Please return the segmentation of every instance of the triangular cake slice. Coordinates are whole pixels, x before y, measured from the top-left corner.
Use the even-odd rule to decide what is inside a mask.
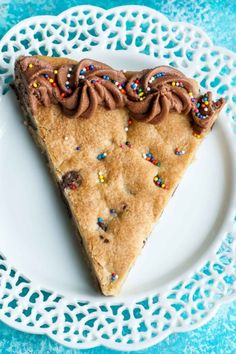
[[[52,172],[67,202],[80,236],[93,271],[104,295],[114,295],[118,293],[129,271],[133,265],[153,227],[159,218],[168,200],[172,195],[185,170],[192,160],[199,144],[212,126],[224,103],[222,99],[214,103],[210,92],[200,96],[197,83],[173,68],[164,66],[140,72],[129,72],[117,71],[102,63],[87,59],[78,62],[62,58],[36,57],[21,57],[16,61],[14,87],[26,116],[27,124],[36,141],[47,157]]]

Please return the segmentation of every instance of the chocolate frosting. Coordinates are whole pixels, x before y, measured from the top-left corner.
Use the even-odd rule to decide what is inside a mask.
[[[36,57],[21,57],[16,64],[21,72],[25,73],[21,78],[26,81],[31,109],[35,112],[39,103],[45,106],[52,104],[60,104],[64,113],[70,117],[82,117],[87,118],[93,115],[99,104],[109,109],[128,107],[131,117],[138,121],[156,124],[162,120],[171,112],[189,114],[192,120],[194,130],[199,133],[211,127],[224,104],[223,98],[214,103],[211,92],[200,96],[195,82],[176,69],[166,66],[162,66],[139,72],[123,74],[123,72],[114,70],[110,66],[94,60],[85,59],[75,64],[62,65],[58,67]]]
[[[133,118],[145,122],[156,124],[167,116],[170,111],[175,111],[179,113],[188,114],[192,107],[191,97],[193,93],[197,95],[196,89],[193,85],[191,80],[187,78],[178,70],[165,66],[161,66],[150,70],[145,70],[131,77],[127,84],[126,88],[128,101],[127,104]]]
[[[173,68],[166,66],[161,66],[150,70],[144,70],[131,76],[126,86],[127,98],[127,106],[132,117],[136,120],[153,124],[156,124],[165,118],[170,112],[174,112],[186,114],[191,113],[192,119],[197,132],[200,133],[204,130],[210,128],[216,119],[216,113],[220,111],[224,104],[223,98],[216,102],[212,102],[212,94],[209,92],[208,108],[203,108],[208,110],[207,115],[205,110],[203,115],[197,107],[204,96],[204,95],[197,98],[199,95],[197,87],[193,80],[189,79],[181,72]]]
[[[223,107],[225,103],[224,99],[222,98],[214,102],[212,99],[212,92],[208,92],[203,95],[199,96],[197,100],[196,100],[191,112],[193,120],[193,125],[194,131],[195,131],[200,134],[203,131],[212,127],[217,117],[217,115]]]
[[[77,64],[67,65],[63,65],[58,68],[54,67],[45,61],[34,57],[22,57],[19,61],[19,65],[24,73],[28,86],[29,94],[31,98],[30,102],[34,113],[39,103],[48,106],[52,103],[61,105],[63,111],[66,115],[76,117],[82,117],[89,118],[96,110],[98,105],[102,105],[109,109],[121,108],[125,106],[125,93],[124,89],[126,78],[121,71],[117,71],[106,65],[97,61],[86,59],[82,60]]]

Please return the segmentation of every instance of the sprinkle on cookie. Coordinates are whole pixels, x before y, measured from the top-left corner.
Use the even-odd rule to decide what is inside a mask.
[[[115,217],[119,214],[117,214],[117,210],[113,208],[111,209],[110,210],[110,214],[114,217]]]
[[[97,222],[98,226],[104,231],[106,232],[108,228],[108,226],[104,221],[102,217],[98,217]]]
[[[185,150],[182,150],[177,147],[175,150],[175,155],[180,156],[185,154]]]
[[[152,164],[157,166],[160,167],[161,163],[160,161],[156,160],[152,154],[153,153],[147,152],[149,153],[144,153],[143,156],[144,159],[152,163]]]
[[[202,137],[202,135],[195,132],[194,131],[192,135],[196,138],[199,139],[203,138]]]
[[[111,276],[111,280],[112,282],[116,281],[119,277],[118,274],[114,273],[112,273]]]
[[[102,160],[106,158],[107,154],[107,153],[104,152],[99,154],[98,153],[97,158],[98,160]]]
[[[105,177],[101,171],[99,171],[98,174],[98,179],[100,183],[104,183],[105,181]]]
[[[153,180],[155,185],[163,189],[167,189],[166,190],[168,189],[168,185],[165,183],[164,179],[163,179],[157,175],[153,178]]]

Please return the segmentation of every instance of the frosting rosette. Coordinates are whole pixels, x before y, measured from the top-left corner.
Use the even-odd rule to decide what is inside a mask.
[[[133,118],[140,121],[156,124],[167,116],[170,112],[174,111],[179,113],[188,114],[191,110],[195,101],[194,97],[199,93],[193,80],[189,79],[181,72],[173,68],[166,66],[161,66],[153,69],[142,71],[131,76],[126,86],[127,98],[127,106]]]
[[[23,57],[19,62],[25,73],[27,79],[31,105],[33,110],[36,108],[39,103],[45,106],[49,106],[52,103],[61,105],[63,111],[67,116],[76,117],[82,117],[87,118],[93,115],[99,104],[111,110],[124,107],[126,102],[125,90],[124,90],[127,79],[121,71],[116,71],[109,66],[100,62],[88,59],[81,60],[78,64],[68,64],[57,67],[53,66],[41,59],[30,57]]]
[[[42,59],[37,57],[21,57],[16,64],[24,74],[21,78],[24,82],[23,88],[27,87],[24,93],[27,97],[33,112],[35,112],[39,104],[46,106],[53,104],[59,104],[66,116],[73,118],[77,117],[88,118],[92,116],[99,105],[111,110],[122,108],[127,108],[131,117],[137,121],[156,124],[165,118],[171,112],[188,115],[195,131],[199,133],[210,128],[216,119],[216,115],[222,108],[224,104],[223,97],[214,103],[211,92],[200,95],[197,83],[193,80],[188,78],[181,72],[174,68],[167,66],[162,66],[137,72],[129,72],[125,75],[122,71],[115,70],[106,64],[90,59],[84,59],[80,61],[58,66]]]

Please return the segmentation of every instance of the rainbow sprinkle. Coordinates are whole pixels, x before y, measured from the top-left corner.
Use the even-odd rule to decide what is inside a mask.
[[[167,189],[166,190],[168,189],[168,185],[165,183],[164,179],[163,179],[157,175],[153,178],[153,180],[155,185],[163,189]]]
[[[195,112],[195,116],[200,119],[203,120],[208,118],[208,113],[207,115],[208,110],[209,100],[208,94],[206,94],[201,98],[200,102],[198,101],[196,105],[196,107],[194,111]],[[204,111],[204,114],[201,112]]]
[[[52,78],[47,74],[43,74],[43,77],[47,80],[48,80],[52,87],[57,87],[57,85],[53,78]],[[58,70],[54,70],[54,74],[57,74],[58,72]]]
[[[100,228],[104,231],[106,232],[108,228],[108,226],[104,221],[102,217],[98,217],[97,219],[97,223]]]
[[[149,81],[149,83],[151,83],[157,79],[157,78],[162,77],[166,75],[166,73],[162,72],[158,73],[155,73],[157,74],[153,75]]]
[[[66,80],[65,85],[66,89],[70,90],[70,84],[69,80],[71,76],[71,74],[73,70],[73,69],[71,66],[68,70],[67,78],[67,82]]]
[[[161,163],[161,162],[155,159],[154,158],[152,154],[153,153],[147,152],[149,153],[144,153],[143,156],[144,159],[151,162],[152,164],[157,166],[160,167]]]
[[[86,74],[86,71],[93,71],[95,68],[93,64],[91,64],[85,67],[80,70],[80,75],[84,75],[85,72]]]
[[[118,216],[117,215],[117,210],[113,208],[111,209],[110,210],[110,214],[114,217]]]
[[[202,135],[195,132],[193,132],[193,136],[198,139],[201,139],[202,137]]]
[[[119,277],[118,274],[114,273],[112,273],[111,276],[111,280],[112,282],[116,281]]]
[[[175,155],[180,156],[185,154],[185,151],[178,148],[176,148],[175,151]]]
[[[172,81],[172,87],[178,87],[185,88],[184,84],[180,81]],[[192,92],[190,91],[189,90],[188,94],[192,102],[195,102],[195,99]]]
[[[105,153],[101,153],[97,155],[97,159],[100,160],[102,160],[106,158],[107,154],[108,153],[103,152]]]
[[[124,88],[125,88],[125,83],[120,83],[117,81],[112,79],[111,80],[109,76],[105,75],[100,79],[92,79],[91,82],[93,84],[100,83],[102,78],[103,80],[108,81],[109,81],[116,85],[121,92],[122,94],[126,94],[126,92]],[[83,79],[85,78],[84,76]]]
[[[182,82],[180,81],[172,81],[172,86],[175,87],[175,86],[178,87],[184,88],[184,86]]]
[[[105,177],[101,171],[99,171],[98,174],[98,178],[100,183],[105,183]]]
[[[145,94],[142,88],[138,87],[140,86],[140,81],[141,80],[137,79],[133,81],[130,86],[131,86],[131,88],[138,96],[140,101],[141,101],[145,98]]]
[[[129,141],[126,141],[125,144],[127,146],[130,148],[134,147],[133,146]]]
[[[140,100],[143,100],[145,98],[145,94],[142,88],[138,87],[140,86],[140,81],[137,77],[137,79],[133,81],[130,85],[132,90],[138,95]],[[161,72],[154,75],[150,78],[149,83],[151,83],[157,79],[157,78],[167,75],[163,72]],[[149,87],[147,87],[147,91],[149,91],[152,89]]]

